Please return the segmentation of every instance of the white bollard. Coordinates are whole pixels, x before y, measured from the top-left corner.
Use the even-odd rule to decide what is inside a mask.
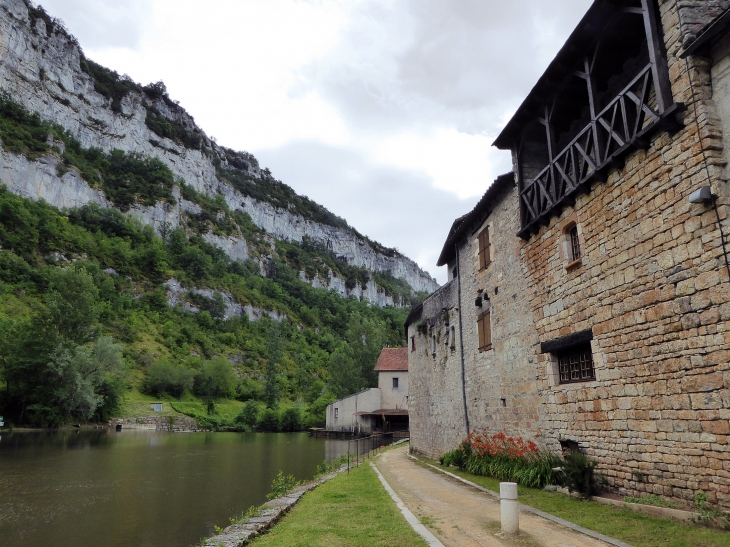
[[[501,482],[500,487],[501,526],[502,532],[507,535],[517,535],[519,532],[519,527],[517,483],[511,482]]]

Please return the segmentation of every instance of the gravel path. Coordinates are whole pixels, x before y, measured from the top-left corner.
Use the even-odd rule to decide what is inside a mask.
[[[612,547],[605,542],[592,538],[530,513],[520,512],[520,536],[516,538],[506,538],[501,535],[499,501],[490,496],[451,478],[418,464],[408,457],[408,446],[385,452],[374,459],[374,463],[403,502],[435,535],[447,547]]]

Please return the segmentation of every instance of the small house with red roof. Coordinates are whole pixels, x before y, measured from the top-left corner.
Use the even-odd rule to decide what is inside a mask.
[[[378,373],[378,388],[371,388],[351,395],[329,404],[327,408],[326,429],[333,431],[348,431],[354,434],[367,434],[375,432],[409,431],[408,410],[408,348],[383,348],[375,368]]]

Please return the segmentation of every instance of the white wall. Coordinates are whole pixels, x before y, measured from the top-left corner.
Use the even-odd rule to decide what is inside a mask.
[[[388,409],[408,409],[408,371],[384,371],[379,373],[379,386],[381,393],[381,408]],[[398,378],[398,389],[393,388],[393,378]]]
[[[360,425],[361,431],[368,433],[372,431],[372,418],[368,416],[355,416],[355,412],[368,412],[381,409],[381,390],[378,388],[371,388],[336,401],[327,405],[326,422],[326,428],[329,430],[335,430],[352,431]]]

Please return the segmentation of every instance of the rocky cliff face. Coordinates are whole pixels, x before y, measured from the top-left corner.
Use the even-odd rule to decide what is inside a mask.
[[[141,87],[130,82],[130,91],[121,96],[109,97],[97,91],[98,83],[82,65],[85,61],[78,44],[59,24],[31,9],[24,0],[0,0],[0,87],[27,109],[64,127],[85,147],[96,147],[106,151],[117,149],[157,158],[169,166],[175,176],[199,192],[211,196],[222,195],[230,209],[248,213],[255,224],[276,238],[299,242],[306,236],[321,243],[350,265],[378,272],[391,272],[394,277],[405,280],[415,291],[433,292],[439,285],[412,261],[396,253],[381,249],[345,226],[322,223],[242,192],[219,178],[220,173],[231,170],[263,184],[270,175],[260,170],[254,158],[228,150],[211,141],[182,108],[165,96],[141,92]],[[48,155],[33,161],[4,151],[0,155],[0,179],[12,192],[34,199],[43,199],[57,207],[72,207],[94,202],[106,207],[112,206],[101,191],[90,187],[73,169],[61,175],[58,156]],[[187,212],[195,212],[196,205],[181,199],[178,187],[173,190],[175,204],[159,202],[153,206],[136,206],[127,212],[159,230],[163,225],[182,226]],[[313,284],[332,288],[346,296],[351,294],[381,305],[392,303],[372,281],[364,287],[346,288],[342,279],[336,278],[308,280]],[[169,121],[199,140],[194,144],[163,136],[151,129],[146,121],[151,110],[164,122]],[[244,238],[205,234],[208,241],[224,250],[233,258],[244,260],[250,255]]]

